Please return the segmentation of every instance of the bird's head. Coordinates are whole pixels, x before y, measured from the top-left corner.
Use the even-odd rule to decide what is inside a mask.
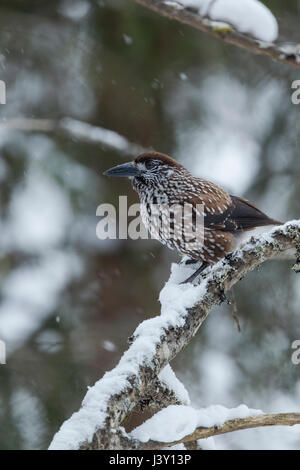
[[[133,161],[128,163],[122,164],[105,171],[103,175],[122,177],[128,177],[134,180],[134,184],[154,185],[164,181],[168,181],[173,176],[183,171],[186,171],[183,166],[169,156],[156,152],[146,152],[141,154]]]

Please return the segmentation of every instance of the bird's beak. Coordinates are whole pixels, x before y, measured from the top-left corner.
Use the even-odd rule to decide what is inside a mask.
[[[103,174],[107,176],[122,177],[132,177],[136,176],[140,174],[140,171],[136,168],[132,162],[122,164],[114,167],[105,171]]]

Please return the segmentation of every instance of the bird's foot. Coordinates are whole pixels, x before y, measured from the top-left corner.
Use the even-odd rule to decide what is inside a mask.
[[[183,257],[179,264],[182,265],[187,265],[199,263],[199,260],[192,258],[187,258],[187,256],[183,256]]]
[[[179,284],[181,284],[192,283],[206,268],[210,265],[207,263],[202,263],[202,265],[190,276],[184,281]],[[197,261],[195,260],[190,260],[193,261]],[[190,262],[189,264],[191,264]]]

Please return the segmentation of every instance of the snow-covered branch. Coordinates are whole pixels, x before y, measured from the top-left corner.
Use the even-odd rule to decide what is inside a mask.
[[[264,414],[260,412],[250,415],[253,410],[249,410],[244,404],[235,409],[231,410],[218,406],[212,407],[214,416],[210,417],[208,410],[195,410],[191,409],[192,414],[183,409],[181,417],[179,410],[174,407],[174,421],[170,421],[170,416],[163,416],[170,414],[166,408],[159,418],[154,424],[154,418],[149,419],[148,421],[137,428],[132,434],[135,439],[124,438],[126,448],[134,448],[140,450],[154,450],[166,447],[171,447],[180,444],[185,444],[190,442],[236,431],[269,426],[289,426],[300,425],[300,413]],[[170,433],[166,431],[166,426],[170,429],[175,429],[175,434],[179,428],[181,433],[188,427],[193,427],[195,419],[203,420],[205,424],[197,427],[183,437],[173,441],[169,437]],[[246,417],[229,419],[219,424],[221,415],[222,422],[222,413],[237,415],[245,413]],[[156,441],[150,438],[152,435],[156,437],[158,433],[163,437],[163,441]],[[182,418],[184,415],[185,423],[177,417]],[[206,424],[208,418],[211,425]]]
[[[296,68],[300,68],[300,44],[284,44],[280,45],[275,43],[278,31],[277,22],[275,18],[267,7],[257,0],[232,0],[228,1],[222,0],[135,0],[138,3],[162,15],[188,25],[203,32],[218,38],[225,42],[247,50],[253,53],[266,56],[272,59],[289,65]]]
[[[115,436],[115,441],[118,440],[118,449],[127,450],[156,450],[183,444],[188,448],[191,443],[196,443],[200,444],[199,440],[208,438],[237,431],[263,427],[278,426],[289,426],[300,425],[300,413],[291,413],[265,414],[258,410],[251,410],[246,405],[241,405],[233,409],[228,409],[219,405],[211,406],[205,409],[198,410],[191,407],[178,405],[170,405],[138,427],[128,434],[122,428],[116,431]],[[81,447],[82,450],[86,448]]]
[[[123,448],[121,438],[126,439],[120,428],[124,420],[136,405],[149,396],[149,392],[158,377],[175,393],[181,403],[189,406],[187,392],[174,375],[168,365],[171,360],[186,346],[196,333],[214,306],[223,302],[227,291],[249,272],[266,261],[274,258],[289,249],[295,249],[299,255],[300,243],[300,221],[291,221],[256,238],[251,239],[247,245],[232,253],[211,268],[206,277],[201,279],[199,285],[180,284],[191,272],[191,267],[173,264],[171,278],[160,293],[160,301],[162,306],[160,315],[145,321],[139,325],[134,334],[132,344],[124,354],[119,363],[112,371],[108,372],[87,392],[80,410],[64,423],[51,444],[50,449],[116,449]],[[294,268],[296,272],[300,271],[299,258]]]
[[[88,123],[68,117],[66,117],[57,121],[50,119],[40,119],[20,118],[1,121],[0,126],[0,132],[16,131],[35,132],[56,132],[59,134],[65,135],[77,140],[100,145],[120,152],[127,155],[136,155],[146,150],[143,147],[131,142],[125,137],[114,131],[97,126],[94,126]]]

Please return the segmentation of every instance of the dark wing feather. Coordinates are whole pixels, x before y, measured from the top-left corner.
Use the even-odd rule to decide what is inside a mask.
[[[250,230],[256,227],[271,225],[281,225],[281,222],[275,220],[270,218],[256,207],[255,205],[244,199],[236,196],[231,196],[232,204],[221,214],[216,215],[206,214],[205,219],[205,227],[216,230],[219,230],[227,232],[234,232],[242,230]]]
[[[238,229],[246,230],[261,226],[274,225],[281,225],[282,223],[276,220],[269,218],[266,214],[259,210],[256,206],[245,199],[235,196],[231,196],[233,203],[235,207],[231,214],[230,218],[234,220],[237,225]]]

